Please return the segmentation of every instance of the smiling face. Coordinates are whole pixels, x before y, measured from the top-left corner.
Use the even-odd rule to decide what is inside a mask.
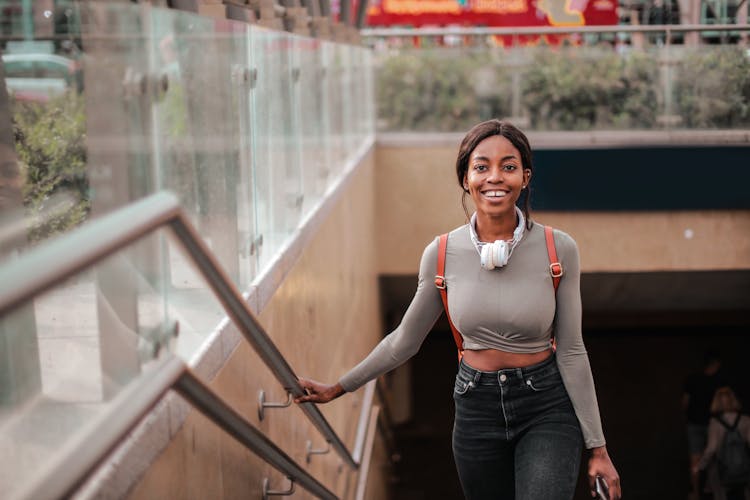
[[[468,168],[464,177],[464,187],[470,194],[479,215],[494,217],[510,215],[515,212],[515,205],[524,187],[528,184],[532,170],[524,168],[521,155],[509,140],[500,135],[493,135],[479,142],[469,156]]]

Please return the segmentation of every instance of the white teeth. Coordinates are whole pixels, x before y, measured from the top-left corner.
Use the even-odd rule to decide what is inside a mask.
[[[483,193],[483,194],[488,197],[503,197],[507,194],[503,191],[487,191]]]

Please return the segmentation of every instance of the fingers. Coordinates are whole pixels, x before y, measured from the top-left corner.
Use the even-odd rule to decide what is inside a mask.
[[[302,378],[298,378],[298,382],[305,391],[306,393],[294,399],[295,403],[303,403],[307,402],[318,403],[323,403],[329,401],[324,396],[325,386],[312,380]]]
[[[342,395],[346,391],[338,384],[330,385],[324,384],[307,379],[299,378],[298,382],[305,391],[306,394],[301,395],[293,400],[297,403],[311,402],[316,403],[326,403]]]
[[[313,386],[313,382],[310,380],[302,378],[298,378],[298,383],[306,393],[294,399],[294,403],[312,402]]]
[[[590,490],[590,492],[592,497],[596,497],[595,479],[595,475],[590,475],[589,474],[588,479]]]
[[[302,403],[309,402],[318,403],[323,401],[320,394],[316,392],[309,391],[308,394],[305,394],[294,399],[294,403]]]
[[[306,390],[313,388],[314,384],[315,383],[311,380],[303,378],[298,378],[298,382],[301,387]]]
[[[591,496],[598,499],[597,494],[596,480],[598,476],[603,486],[605,497],[611,500],[620,500],[622,496],[621,486],[619,477],[616,472],[612,473],[597,472],[593,474],[589,474],[588,478]]]
[[[294,402],[298,404],[300,403],[311,402],[318,402],[315,395],[305,395],[294,399]]]
[[[622,492],[619,477],[615,476],[610,480],[608,482],[610,486],[610,500],[620,500],[622,496]]]

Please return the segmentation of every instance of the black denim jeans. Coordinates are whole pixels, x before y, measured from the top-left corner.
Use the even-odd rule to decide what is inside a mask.
[[[455,417],[453,436],[453,453],[464,494],[468,500],[569,500],[573,498],[579,471],[583,440],[578,421],[558,370],[554,355],[541,363],[523,368],[505,369],[494,372],[480,372],[461,362],[454,386]]]

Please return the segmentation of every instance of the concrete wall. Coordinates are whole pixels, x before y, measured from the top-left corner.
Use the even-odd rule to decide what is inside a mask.
[[[376,247],[373,242],[374,210],[374,155],[372,151],[358,167],[340,199],[322,223],[260,315],[260,321],[298,375],[333,382],[367,353],[382,336],[377,285]],[[289,483],[281,474],[247,451],[200,414],[192,411],[172,441],[130,495],[132,499],[169,498],[260,498],[263,478],[269,477],[272,489],[285,489]],[[262,388],[270,401],[285,401],[285,393],[246,342],[242,341],[209,385],[267,435],[299,464],[306,466],[306,441],[311,440],[314,448],[324,448],[324,441],[298,407],[267,410],[263,422],[259,421],[257,410],[258,393]],[[336,494],[344,498],[352,498],[357,478],[334,452],[313,457],[307,469]],[[354,444],[363,390],[320,407],[323,413],[351,450]],[[374,455],[368,485],[369,498],[383,498],[388,471],[385,450],[379,444]],[[293,499],[312,497],[306,491],[298,487]]]

